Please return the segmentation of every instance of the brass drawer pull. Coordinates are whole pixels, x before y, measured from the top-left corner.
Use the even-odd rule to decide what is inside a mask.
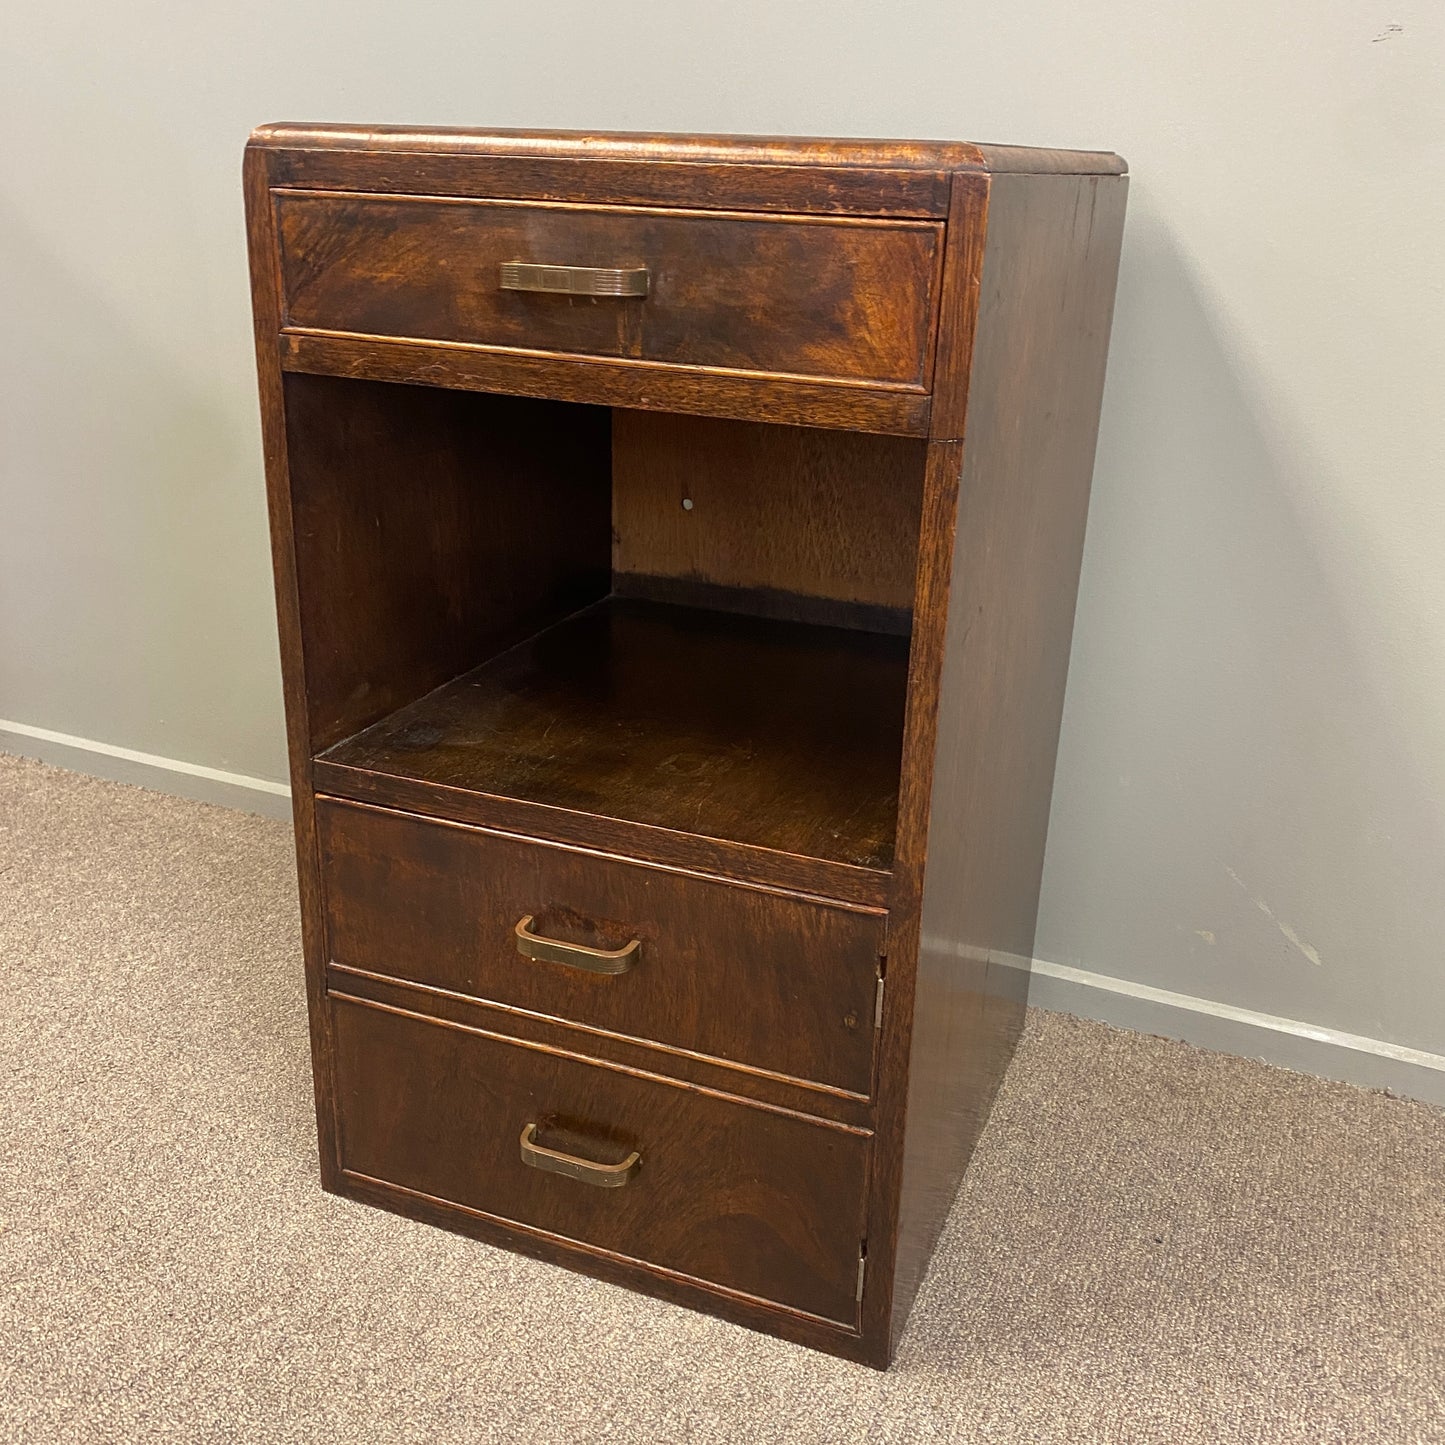
[[[644,297],[648,294],[650,277],[647,267],[616,268],[549,265],[511,261],[500,264],[500,288],[505,290],[599,297]]]
[[[528,914],[518,921],[514,930],[517,948],[521,954],[534,960],[555,963],[600,974],[616,975],[626,972],[637,959],[642,940],[635,938],[619,950],[603,950],[541,937],[529,931],[534,917]]]
[[[602,1164],[541,1146],[535,1142],[537,1125],[529,1122],[520,1133],[520,1149],[522,1162],[527,1166],[546,1172],[553,1172],[600,1188],[619,1188],[634,1177],[640,1166],[640,1154],[636,1150],[620,1163],[612,1165]]]

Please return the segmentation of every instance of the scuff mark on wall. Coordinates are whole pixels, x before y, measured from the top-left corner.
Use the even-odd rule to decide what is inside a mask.
[[[1403,25],[1396,23],[1391,23],[1379,34],[1373,39],[1371,43],[1377,44],[1391,39],[1405,32]]]
[[[1213,945],[1216,943],[1216,936],[1213,931],[1205,929],[1195,929],[1195,934],[1203,940],[1206,944]]]
[[[1292,927],[1278,917],[1265,901],[1253,895],[1236,872],[1227,865],[1223,865],[1225,871],[1234,883],[1249,896],[1257,908],[1272,922],[1291,945],[1299,951],[1309,962],[1318,967],[1322,965],[1322,958],[1314,947],[1302,939]]]

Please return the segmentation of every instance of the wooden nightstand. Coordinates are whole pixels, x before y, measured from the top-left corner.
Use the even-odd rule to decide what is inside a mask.
[[[887,1364],[1016,1037],[1030,956],[1125,200],[1117,156],[938,143],[275,126],[256,132],[245,165],[256,329],[294,797],[323,1185],[333,1190],[878,1366]]]

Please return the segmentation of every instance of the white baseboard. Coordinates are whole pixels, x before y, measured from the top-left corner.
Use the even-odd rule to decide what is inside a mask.
[[[1170,1038],[1311,1074],[1445,1105],[1445,1055],[1408,1047],[1183,994],[1041,959],[994,959],[1029,972],[1030,1005]],[[0,750],[36,758],[51,764],[192,799],[289,821],[291,792],[285,783],[238,774],[10,721],[0,720]]]
[[[53,765],[178,796],[284,820],[291,818],[290,789],[285,783],[221,770],[0,718],[0,751],[33,758]]]
[[[1035,1006],[1188,1042],[1201,1047],[1260,1060],[1300,1072],[1445,1105],[1445,1055],[1417,1049],[1153,987],[1035,958],[1030,964],[1029,1003]]]

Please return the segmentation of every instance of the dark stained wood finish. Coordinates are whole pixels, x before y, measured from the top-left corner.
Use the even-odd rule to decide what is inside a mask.
[[[860,627],[907,632],[916,576],[924,452],[921,440],[618,410],[613,419],[612,562],[615,590],[630,595],[705,597],[713,606],[733,605],[801,620],[846,620]],[[800,605],[800,597],[827,603],[824,607]]]
[[[872,907],[886,908],[891,891],[888,873],[698,835],[492,795],[408,777],[338,764],[323,756],[312,761],[311,774],[316,791],[342,798],[588,849],[602,856],[629,858],[724,881],[734,881]]]
[[[609,412],[523,399],[292,376],[286,382],[288,452],[311,747],[320,751],[491,655],[606,594],[609,584]]]
[[[528,1228],[558,1242],[572,1241],[854,1330],[868,1136],[700,1094],[657,1077],[641,1077],[573,1056],[503,1041],[463,1027],[333,996],[343,1171]],[[535,1124],[538,1144],[601,1164],[619,1164],[635,1150],[642,1156],[637,1175],[620,1188],[603,1188],[528,1167],[520,1159],[520,1131]]]
[[[440,196],[562,201],[609,205],[695,205],[700,193],[721,210],[908,218],[943,217],[947,212],[951,174],[940,170],[770,164],[732,165],[593,158],[581,169],[572,157],[540,154],[390,153],[322,148],[276,150],[273,174],[278,187],[395,194],[400,191]]]
[[[280,124],[258,128],[250,144],[268,153],[276,186],[622,204],[697,205],[701,197],[713,208],[891,216],[946,216],[951,182],[955,173],[1119,173],[1125,168],[1119,157],[1107,152],[1068,151],[948,142],[734,136],[690,136],[554,131],[467,131],[410,127],[369,127]]]
[[[981,147],[969,142],[840,137],[818,138],[761,135],[616,132],[586,130],[376,126],[279,122],[258,127],[252,134],[251,145],[287,151],[298,149],[350,150],[376,156],[456,154],[473,158],[497,155],[542,157],[591,162],[633,161],[659,166],[673,165],[746,167],[769,164],[801,169],[797,181],[820,166],[871,171],[883,167],[940,172],[983,168]],[[1090,164],[1116,169],[1119,159],[1107,153],[1032,151],[1026,148],[990,147],[995,151],[1015,151],[1024,156],[1088,156]]]
[[[893,855],[908,643],[895,637],[614,599],[569,619],[326,751],[325,762],[586,815],[611,818],[884,872]],[[417,795],[416,811],[427,811],[427,795]]]
[[[245,168],[254,304],[291,761],[323,1183],[331,1189],[877,1366],[887,1364],[1013,1045],[1030,955],[1126,187],[1117,156],[952,143],[277,126],[253,136]],[[772,254],[768,297],[825,242],[839,261],[857,237],[933,239],[898,274],[823,272],[798,310],[713,295],[656,355],[627,321],[599,340],[589,302],[483,333],[459,280],[491,218],[525,215],[696,238],[669,254],[744,257],[762,233],[801,238]],[[557,930],[607,942],[628,924],[687,961],[652,1000],[610,1014],[618,978],[558,988],[487,946],[536,879]],[[534,1107],[553,1145],[644,1152],[638,1179],[611,1191],[524,1169],[516,1136]],[[866,986],[865,935],[886,984],[867,1058],[836,1033]],[[311,220],[288,235],[287,271],[313,330],[285,329],[276,206]],[[396,336],[349,335],[360,274],[368,320]],[[452,242],[437,216],[469,218]]]
[[[341,1187],[336,1145],[330,1013],[325,1000],[324,939],[311,777],[312,742],[311,703],[307,690],[302,653],[302,617],[297,583],[296,544],[286,430],[284,379],[275,342],[280,316],[279,283],[266,154],[250,147],[244,159],[243,182],[248,228],[248,249],[269,521],[280,648],[303,945],[305,959],[309,1033],[318,1137],[319,1171],[323,1188],[335,1191]]]
[[[755,1105],[805,1120],[820,1120],[871,1133],[874,1113],[870,1099],[765,1070],[745,1069],[703,1053],[589,1028],[508,1005],[344,965],[328,964],[326,971],[327,990],[475,1028],[507,1039],[567,1053],[584,1053],[589,1058],[636,1073],[664,1076],[679,1085],[711,1095],[745,1099]]]
[[[317,807],[330,963],[415,982],[572,1023],[582,1029],[645,1040],[866,1097],[873,1088],[874,1002],[885,927],[884,915],[595,857],[591,854],[387,811],[323,800]],[[533,932],[567,942],[613,950],[641,940],[636,959],[624,974],[606,975],[524,957],[515,946],[514,926],[530,915]]]
[[[598,1247],[559,1238],[515,1223],[354,1174],[342,1175],[340,1192],[351,1199],[553,1264],[825,1352],[862,1363],[875,1363],[873,1347],[855,1329],[775,1305],[771,1300],[732,1291]]]
[[[929,801],[936,754],[949,748],[949,719],[940,716],[938,682],[942,671],[953,574],[952,566],[962,443],[940,442],[928,446],[917,588],[915,602],[896,851],[889,895],[890,931],[886,997],[879,1045],[875,1151],[869,1201],[870,1260],[875,1282],[864,1298],[863,1334],[875,1344],[870,1363],[887,1364],[896,1342],[894,1289],[903,1151],[909,1120],[908,1105],[923,876],[929,845]],[[960,1038],[952,1052],[956,1063],[970,1042]]]
[[[941,312],[930,433],[934,440],[950,440],[962,438],[969,392],[987,224],[990,178],[974,174],[961,174],[954,177],[946,245],[947,261],[941,296]]]
[[[951,578],[935,713],[948,746],[935,741],[925,823],[921,798],[923,769],[913,772],[919,791],[904,802],[910,880],[925,852],[910,1056],[892,1330],[899,1334],[1021,1025],[1034,932],[1123,224],[1126,182],[1109,176],[992,177],[955,526],[937,531],[952,540]]]
[[[290,332],[276,338],[283,369],[293,372],[553,398],[598,405],[688,413],[806,426],[834,427],[908,436],[928,435],[930,399],[917,392],[760,376],[698,368],[662,367],[626,359],[579,359],[506,352],[468,345],[364,338],[341,334]]]
[[[461,343],[539,353],[570,354],[927,390],[942,235],[940,223],[843,218],[792,217],[409,197],[280,191],[275,196],[287,328]],[[507,261],[583,267],[647,267],[651,277],[647,296],[603,299],[502,290],[499,269]]]

